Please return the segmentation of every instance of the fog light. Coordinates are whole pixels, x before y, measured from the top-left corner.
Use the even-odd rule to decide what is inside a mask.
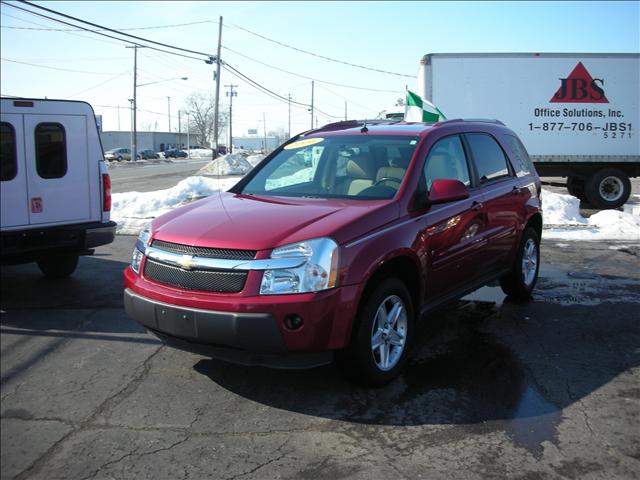
[[[292,330],[296,330],[302,327],[303,323],[303,318],[298,315],[290,315],[285,318],[285,325],[288,329]]]

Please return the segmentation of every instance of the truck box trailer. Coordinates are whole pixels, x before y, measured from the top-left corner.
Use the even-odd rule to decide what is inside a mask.
[[[519,135],[529,152],[541,176],[567,177],[568,192],[599,208],[617,208],[627,201],[631,192],[629,177],[640,177],[640,54],[508,53],[467,53],[445,54],[426,54],[420,61],[417,93],[433,102],[449,118],[494,118],[502,121]]]

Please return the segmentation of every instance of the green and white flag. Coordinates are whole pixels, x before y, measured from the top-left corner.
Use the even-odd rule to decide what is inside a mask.
[[[412,92],[407,89],[407,96],[405,104],[405,111],[404,120],[407,122],[436,122],[447,119],[444,115],[437,107],[427,100]]]

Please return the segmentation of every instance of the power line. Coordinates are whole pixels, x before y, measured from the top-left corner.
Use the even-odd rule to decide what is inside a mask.
[[[198,24],[211,23],[218,24],[214,21],[207,20],[203,21],[199,21],[186,23],[142,27],[126,28],[120,28],[116,30],[123,31],[150,30],[154,29],[171,28],[185,26],[189,26]],[[82,31],[82,29],[68,29],[42,28],[24,27],[10,26],[2,25],[1,28],[27,30],[50,31],[69,32],[73,32]],[[100,29],[102,30],[109,31],[109,29]]]
[[[247,59],[268,67],[291,75],[325,84],[347,88],[369,91],[385,93],[398,93],[398,90],[391,90],[375,89],[358,86],[343,84],[321,80],[311,77],[300,74],[271,65],[241,53],[226,46],[222,46],[222,48],[238,55]]]
[[[410,78],[415,78],[415,75],[408,75],[374,68],[360,65],[336,59],[318,54],[289,45],[267,37],[240,26],[235,24],[230,25],[239,29],[270,42],[290,49],[329,61],[346,65],[367,70],[398,76]]]
[[[8,62],[46,69],[56,70],[68,72],[77,73],[97,75],[111,75],[113,72],[96,72],[68,69],[48,66],[29,63],[10,59],[6,58],[1,58],[2,61]]]
[[[69,15],[32,3],[26,0],[17,0],[22,3],[45,11],[74,21],[86,24],[101,30],[107,31],[138,40],[184,52],[210,57],[212,56],[211,54],[174,46],[160,42],[129,34],[123,33],[119,30],[113,29]],[[102,33],[95,30],[91,30],[95,33]]]
[[[116,79],[124,75],[129,74],[129,73],[128,69],[127,71],[121,73],[105,81],[93,86],[76,93],[72,95],[69,95],[69,98],[77,96],[81,94],[99,87]]]
[[[140,44],[134,41],[116,37],[102,32],[89,29],[58,19],[33,11],[9,3],[3,0],[1,3],[23,11],[55,22],[80,28],[85,31],[123,42],[133,45],[138,45]],[[203,59],[179,53],[165,50],[151,46],[145,46],[148,48],[169,54],[201,61]],[[46,8],[36,5],[32,5],[38,8],[44,9]],[[83,23],[89,23],[82,20],[77,20]],[[23,0],[19,0],[22,2],[31,5]],[[121,34],[123,35],[132,37],[128,34]],[[178,47],[169,47],[173,49]],[[63,13],[59,15],[65,16]]]

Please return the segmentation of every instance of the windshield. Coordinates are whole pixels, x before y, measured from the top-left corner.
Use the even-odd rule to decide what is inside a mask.
[[[316,137],[299,140],[286,146],[249,180],[239,193],[253,195],[331,198],[388,199],[393,198],[403,181],[411,158],[418,142],[418,136],[378,136],[360,135],[358,136],[333,136],[324,138]]]

